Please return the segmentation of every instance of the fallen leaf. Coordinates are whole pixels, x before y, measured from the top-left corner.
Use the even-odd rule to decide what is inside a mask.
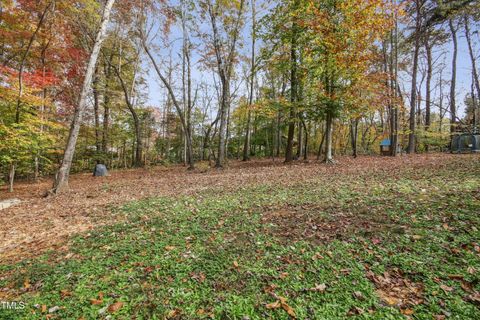
[[[288,304],[284,303],[282,303],[282,307],[292,318],[296,319],[296,315],[293,309],[294,308],[291,308]]]
[[[123,304],[124,303],[119,301],[117,302],[116,302],[108,307],[108,311],[111,313],[113,313],[117,311],[122,308]]]
[[[91,304],[94,305],[99,305],[103,303],[103,299],[104,295],[103,292],[100,292],[98,295],[98,299],[90,299]]]
[[[70,291],[66,290],[61,290],[60,292],[62,300],[63,299],[67,297],[72,295],[72,293]]]
[[[60,311],[60,307],[59,306],[56,306],[49,308],[48,312],[50,313],[54,313],[58,311],[59,309]]]
[[[46,305],[42,305],[41,308],[41,312],[44,313],[47,311],[47,306]]]
[[[478,305],[480,305],[480,294],[479,292],[475,292],[475,293],[469,295],[464,299],[470,302],[474,303]]]
[[[275,302],[267,304],[266,307],[268,309],[276,309],[281,307],[281,305],[280,301],[275,301]]]
[[[470,282],[464,281],[463,280],[461,284],[460,282],[460,285],[465,292],[473,292],[473,286]]]
[[[309,291],[319,292],[323,292],[325,291],[327,286],[325,286],[327,285],[323,283],[321,284],[316,284],[316,286],[312,288],[309,289]]]
[[[364,313],[364,310],[361,308],[354,306],[348,311],[347,315],[351,316],[356,315],[360,315]]]
[[[397,305],[400,301],[400,300],[396,298],[389,295],[383,291],[381,290],[377,290],[377,294],[381,299],[383,301],[388,305],[391,306]]]
[[[173,246],[165,246],[165,250],[170,251],[174,250],[176,248]]]
[[[26,279],[24,282],[24,289],[28,289],[32,286],[31,285],[29,281],[29,279]]]
[[[440,288],[446,292],[451,292],[455,289],[454,288],[446,285],[441,284],[443,285],[440,285]]]
[[[178,309],[174,309],[174,310],[169,311],[167,315],[167,319],[170,319],[176,317],[180,313]]]
[[[405,309],[401,310],[401,313],[405,315],[412,315],[414,312],[414,310],[410,309]]]
[[[363,295],[360,291],[357,291],[353,292],[353,297],[359,300],[363,300],[365,299]]]
[[[239,265],[237,261],[233,261],[233,265],[235,268],[239,268]]]
[[[91,304],[94,305],[101,305],[103,302],[103,300],[95,299],[90,299]]]
[[[283,297],[279,297],[280,302],[281,306],[292,318],[296,319],[296,315],[292,307],[289,306],[286,302],[287,299]]]

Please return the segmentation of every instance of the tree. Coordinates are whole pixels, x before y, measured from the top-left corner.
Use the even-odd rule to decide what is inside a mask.
[[[450,104],[451,126],[451,130],[452,134],[455,130],[455,127],[457,115],[456,108],[456,79],[458,47],[457,36],[457,29],[454,24],[454,22],[451,18],[449,21],[449,26],[452,37],[453,45],[452,69],[451,73],[450,94]]]
[[[250,107],[253,103],[254,93],[254,86],[256,70],[256,26],[256,4],[255,0],[252,0],[251,6],[252,20],[252,30],[251,35],[252,39],[251,56],[251,63],[249,79],[250,83],[249,88],[249,103]],[[248,112],[247,121],[245,133],[245,137],[243,153],[243,161],[248,161],[250,158],[251,131],[251,121],[252,113],[249,107]]]
[[[416,123],[415,119],[417,102],[417,76],[419,55],[422,19],[422,8],[425,2],[421,0],[415,0],[412,5],[414,6],[415,16],[415,30],[412,35],[414,43],[413,55],[412,78],[411,84],[410,105],[409,133],[407,152],[410,154],[415,152],[416,140],[415,134],[416,128]]]
[[[234,70],[237,46],[237,42],[240,34],[241,27],[243,23],[244,6],[245,0],[236,0],[229,3],[218,1],[207,0],[203,5],[210,19],[212,31],[212,35],[211,39],[213,48],[215,54],[216,70],[220,79],[221,91],[219,105],[219,136],[218,155],[216,161],[216,167],[221,169],[224,165],[226,156],[227,122],[227,117],[229,112],[231,100],[231,80]],[[220,33],[218,21],[221,16],[222,17],[224,33]]]
[[[68,190],[68,180],[76,145],[82,119],[85,112],[87,96],[90,89],[93,76],[102,45],[105,39],[110,16],[115,0],[108,0],[104,8],[99,30],[95,39],[94,45],[91,52],[78,102],[71,125],[69,137],[61,164],[54,183],[54,193],[60,193]]]

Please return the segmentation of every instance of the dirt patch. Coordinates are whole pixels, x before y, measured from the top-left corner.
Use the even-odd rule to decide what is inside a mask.
[[[359,235],[368,238],[375,238],[386,232],[402,233],[404,229],[397,224],[391,221],[387,214],[378,212],[372,212],[365,208],[359,208],[354,212],[345,212],[334,206],[294,206],[292,207],[286,207],[270,209],[263,214],[262,221],[266,227],[267,232],[286,242],[295,241],[309,241],[313,243],[322,243],[331,241],[336,239],[343,240],[349,240],[352,236]]]

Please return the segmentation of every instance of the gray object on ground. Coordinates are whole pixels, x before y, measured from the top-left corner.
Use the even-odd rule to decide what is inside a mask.
[[[17,199],[9,199],[1,201],[0,202],[0,210],[2,210],[18,204],[21,203],[21,200]]]
[[[103,164],[97,164],[95,167],[93,175],[97,177],[101,177],[106,176],[108,175],[108,171],[106,166]]]

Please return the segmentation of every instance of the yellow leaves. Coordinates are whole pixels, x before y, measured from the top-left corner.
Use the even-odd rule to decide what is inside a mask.
[[[24,282],[24,289],[27,290],[31,287],[29,280],[30,279],[26,279]]]

